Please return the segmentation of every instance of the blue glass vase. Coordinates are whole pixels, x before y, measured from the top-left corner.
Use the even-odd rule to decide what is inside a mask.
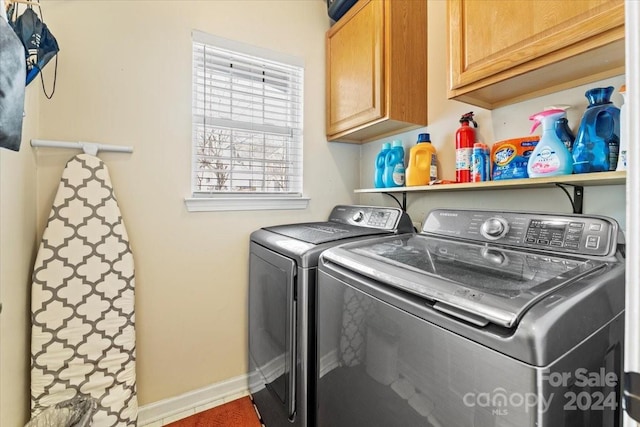
[[[610,98],[613,92],[614,88],[610,86],[605,88],[596,88],[588,90],[585,94],[588,100],[589,104],[583,116],[573,148],[573,158],[574,162],[573,169],[574,173],[583,173],[607,171],[616,169],[620,140],[620,110],[611,103]]]

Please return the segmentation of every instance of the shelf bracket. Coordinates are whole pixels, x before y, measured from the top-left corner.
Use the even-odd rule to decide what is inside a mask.
[[[402,202],[399,201],[397,197],[392,194],[388,192],[382,192],[382,194],[389,196],[394,199],[400,208],[405,212],[406,212],[407,200],[406,196],[406,192],[402,192]]]
[[[578,214],[583,214],[583,205],[584,187],[579,185],[570,184],[564,183],[555,183],[556,186],[563,190],[569,199],[573,209],[573,213]],[[565,187],[566,186],[573,187],[573,198],[569,193]]]

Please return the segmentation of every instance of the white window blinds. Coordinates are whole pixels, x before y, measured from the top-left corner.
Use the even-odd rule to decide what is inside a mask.
[[[200,32],[193,32],[193,168],[192,191],[195,196],[205,196],[220,193],[253,193],[266,194],[275,193],[302,196],[302,149],[303,67],[294,63],[296,59],[286,58],[287,62],[281,61],[282,55],[211,36]]]

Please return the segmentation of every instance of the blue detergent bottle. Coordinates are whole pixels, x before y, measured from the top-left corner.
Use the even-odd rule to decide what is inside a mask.
[[[573,159],[569,151],[561,139],[559,139],[555,129],[555,124],[558,119],[565,116],[564,110],[556,109],[550,109],[535,114],[530,117],[534,122],[531,132],[532,134],[541,123],[543,127],[543,132],[540,140],[531,154],[527,164],[528,177],[548,177],[569,174],[571,174],[573,169]]]
[[[385,168],[383,176],[383,180],[384,186],[388,188],[404,186],[405,182],[404,147],[403,149],[402,141],[398,140],[393,140],[390,151],[387,154],[385,160]]]
[[[381,151],[377,155],[375,163],[374,182],[374,188],[384,188],[385,186],[383,179],[385,168],[385,163],[386,157],[388,153],[391,149],[391,144],[387,142],[383,143]]]
[[[583,116],[574,145],[572,154],[574,162],[573,169],[574,173],[584,173],[616,170],[620,139],[620,110],[609,101],[614,88],[610,86],[605,88],[596,88],[588,90],[585,95],[590,102]]]

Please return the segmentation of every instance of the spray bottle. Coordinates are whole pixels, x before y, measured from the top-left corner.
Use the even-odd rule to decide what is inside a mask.
[[[569,174],[571,174],[573,169],[573,159],[571,154],[561,139],[559,139],[555,129],[555,124],[558,119],[565,116],[564,110],[556,109],[551,109],[534,114],[529,118],[534,122],[531,132],[532,134],[541,123],[543,127],[543,132],[540,140],[531,154],[527,164],[527,169],[529,177],[548,177]]]
[[[473,148],[475,141],[475,126],[477,129],[477,124],[473,119],[473,112],[470,112],[463,115],[460,120],[461,126],[456,132],[456,182],[471,182],[471,157]],[[469,122],[473,122],[474,127],[469,126]]]

